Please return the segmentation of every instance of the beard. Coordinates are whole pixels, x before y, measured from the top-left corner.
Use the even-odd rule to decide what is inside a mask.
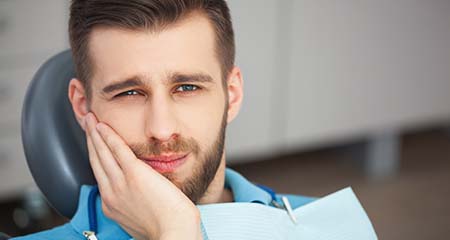
[[[224,149],[224,145],[227,122],[227,112],[225,109],[223,116],[222,121],[218,135],[212,146],[203,151],[197,141],[192,138],[186,139],[180,136],[178,136],[169,142],[162,143],[158,140],[151,140],[150,142],[142,144],[130,144],[130,147],[137,157],[152,155],[159,155],[164,152],[183,153],[189,152],[194,153],[195,159],[193,160],[201,164],[195,166],[190,177],[181,182],[177,181],[172,173],[162,173],[162,175],[168,179],[182,191],[193,203],[197,203],[204,195],[215,176],[220,165]]]

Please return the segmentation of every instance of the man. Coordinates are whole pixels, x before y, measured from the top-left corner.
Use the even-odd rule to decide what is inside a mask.
[[[227,4],[221,0],[72,0],[69,25],[70,40],[77,76],[70,83],[68,93],[76,118],[85,132],[91,165],[98,184],[99,194],[95,192],[95,187],[82,187],[77,213],[70,223],[57,228],[18,239],[111,239],[203,239],[201,220],[197,205],[228,202],[255,202],[272,206],[277,198],[246,180],[235,172],[226,168],[224,141],[227,124],[233,120],[239,112],[243,96],[243,82],[240,69],[234,65],[235,50],[233,29]],[[91,219],[87,214],[88,199],[91,194],[96,198],[96,233],[89,232]],[[294,208],[313,200],[298,196],[288,196]]]

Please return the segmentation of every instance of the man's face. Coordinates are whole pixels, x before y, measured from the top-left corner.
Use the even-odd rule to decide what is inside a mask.
[[[227,118],[227,92],[222,83],[221,66],[215,54],[214,30],[206,18],[197,16],[188,19],[160,32],[134,31],[112,28],[97,28],[91,33],[89,41],[89,51],[93,64],[93,74],[91,84],[92,96],[90,100],[90,110],[97,116],[98,120],[111,126],[127,143],[137,156],[173,182],[189,197],[195,202],[201,197],[216,173],[218,166],[223,157],[223,143]]]

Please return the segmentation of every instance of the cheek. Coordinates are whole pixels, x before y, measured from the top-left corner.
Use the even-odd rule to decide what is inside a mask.
[[[225,101],[218,98],[219,99],[210,99],[207,101],[203,101],[200,103],[190,107],[186,107],[179,111],[179,118],[181,121],[180,126],[181,134],[185,137],[192,137],[197,140],[203,150],[211,146],[215,141],[221,128],[225,105]]]
[[[172,129],[185,138],[192,138],[196,140],[202,149],[208,149],[216,140],[222,123],[225,105],[225,99],[222,95],[218,94],[182,101],[178,101],[172,102],[171,107],[175,108],[172,115],[177,121],[169,121],[177,125]],[[112,127],[128,144],[134,143],[145,142],[146,140],[145,128],[146,120],[152,109],[144,104],[138,104],[123,106],[115,104],[110,104],[99,101],[95,104],[92,104],[92,110],[100,121],[105,123]]]
[[[115,130],[117,134],[123,138],[128,144],[137,142],[142,141],[143,130],[144,118],[144,113],[143,108],[123,108],[106,104],[106,105],[93,106],[92,110],[96,115],[99,121],[103,122],[107,124]]]

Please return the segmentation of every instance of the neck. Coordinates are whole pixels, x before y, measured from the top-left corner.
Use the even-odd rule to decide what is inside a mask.
[[[198,202],[198,204],[210,204],[214,203],[233,202],[234,198],[232,192],[224,187],[225,183],[225,171],[226,167],[225,160],[225,152],[222,156],[221,162],[214,178],[208,187],[205,193],[202,198]]]

